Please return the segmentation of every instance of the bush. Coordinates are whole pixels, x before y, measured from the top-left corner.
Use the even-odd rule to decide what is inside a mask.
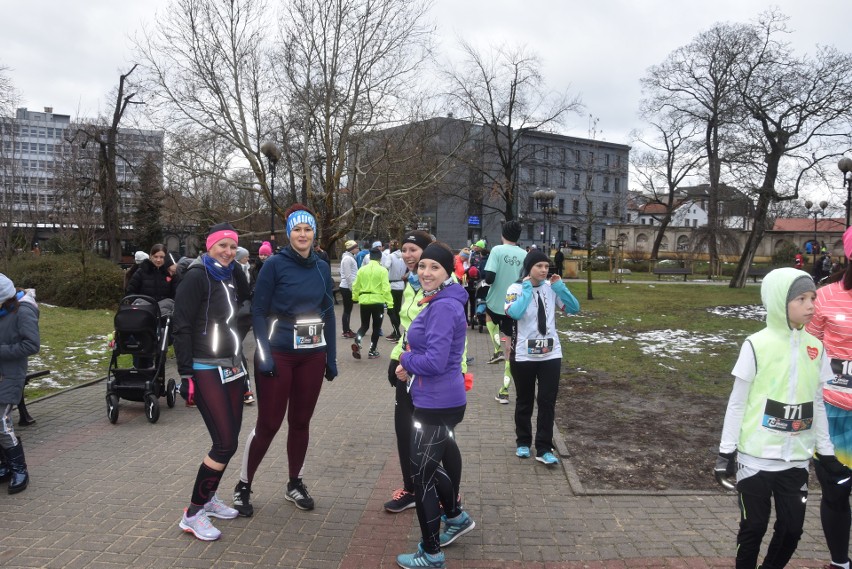
[[[20,256],[6,263],[5,274],[10,277],[18,288],[36,288],[38,301],[64,307],[87,309],[105,308],[115,309],[123,295],[123,284],[124,274],[122,268],[107,260],[88,253],[85,258],[87,264],[82,264],[80,254],[66,254],[60,255],[45,254],[38,256]]]
[[[799,250],[791,243],[784,241],[772,256],[772,265],[777,266],[793,266],[795,261],[795,256]]]

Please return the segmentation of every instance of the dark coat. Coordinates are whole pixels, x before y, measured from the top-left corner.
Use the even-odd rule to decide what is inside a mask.
[[[158,301],[168,298],[174,300],[178,279],[172,276],[165,265],[158,268],[149,260],[145,260],[140,265],[131,278],[126,291],[126,295],[137,294],[149,296]]]
[[[11,404],[18,404],[21,399],[28,367],[28,357],[40,351],[39,316],[39,310],[34,300],[26,294],[20,301],[17,310],[3,314],[0,318],[0,383],[0,405]]]

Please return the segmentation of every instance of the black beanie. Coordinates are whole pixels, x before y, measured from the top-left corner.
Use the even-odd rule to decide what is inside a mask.
[[[529,275],[533,266],[541,262],[550,262],[549,257],[544,252],[534,249],[528,253],[523,262],[523,270],[521,274],[521,278]]]
[[[418,230],[414,230],[406,233],[402,240],[402,244],[407,243],[412,243],[424,250],[433,242],[433,240],[430,234],[424,231]]]
[[[521,226],[516,220],[511,220],[504,223],[502,229],[502,237],[511,242],[517,242],[520,237],[522,231]]]
[[[445,245],[435,242],[434,242],[426,247],[420,258],[421,261],[427,259],[436,261],[444,268],[449,276],[453,275],[454,263],[454,255]]]
[[[374,248],[369,250],[369,256],[370,260],[381,260],[382,256],[382,251],[377,248]]]

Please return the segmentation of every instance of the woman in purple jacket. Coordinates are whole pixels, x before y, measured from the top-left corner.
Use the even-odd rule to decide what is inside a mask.
[[[464,288],[452,280],[453,253],[445,244],[433,243],[425,248],[418,265],[418,277],[425,296],[420,302],[426,305],[407,331],[408,349],[401,354],[396,372],[398,378],[408,383],[414,407],[410,454],[416,509],[423,539],[415,553],[398,555],[397,562],[401,568],[444,567],[444,554],[440,549],[475,528],[475,522],[462,508],[458,498],[462,467],[462,460],[454,432],[455,426],[462,421],[466,406],[465,384],[460,364],[465,347],[467,324],[465,311],[468,295]],[[441,505],[446,516],[445,529],[441,532]]]

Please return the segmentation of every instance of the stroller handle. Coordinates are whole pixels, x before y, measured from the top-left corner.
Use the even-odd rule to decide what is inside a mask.
[[[134,301],[138,300],[142,300],[150,303],[156,305],[158,304],[156,300],[152,297],[146,295],[132,294],[133,295],[128,295],[122,298],[120,302],[121,305],[128,305],[133,304]]]

